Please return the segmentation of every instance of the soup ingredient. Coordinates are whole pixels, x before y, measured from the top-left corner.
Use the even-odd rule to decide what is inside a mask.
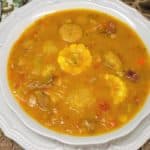
[[[46,41],[43,45],[43,51],[46,55],[51,54],[53,54],[57,52],[58,50],[56,46],[55,46],[53,42],[49,41]]]
[[[92,119],[87,119],[82,122],[82,126],[87,130],[87,132],[91,133],[95,132],[96,127],[97,123],[96,120]]]
[[[102,33],[107,35],[111,37],[111,38],[115,38],[116,36],[117,28],[115,23],[110,21],[102,23],[97,24],[97,22],[96,21],[92,19],[92,21],[94,25],[95,26],[93,26],[86,31],[87,33],[94,32]]]
[[[105,112],[109,111],[110,109],[110,107],[108,103],[106,102],[101,102],[100,101],[99,106],[100,111]]]
[[[79,74],[84,71],[90,66],[92,61],[92,57],[90,53],[89,49],[82,44],[71,44],[70,46],[65,48],[61,51],[59,52],[58,61],[59,64],[62,70],[68,73],[75,75]]]
[[[101,33],[104,33],[108,35],[112,35],[113,34],[114,35],[115,34],[117,30],[116,25],[114,22],[108,21],[109,22],[101,23],[97,26],[97,30]]]
[[[60,35],[64,41],[69,42],[76,42],[81,39],[82,35],[82,30],[80,26],[76,24],[71,24],[67,23],[69,24],[65,24],[61,26],[59,31]]]
[[[106,51],[103,57],[104,59],[104,63],[108,68],[112,69],[115,73],[119,73],[122,72],[123,68],[122,70],[123,66],[122,68],[122,63],[118,56],[114,53],[111,51]]]
[[[42,70],[41,74],[44,78],[45,80],[49,80],[50,78],[50,81],[53,77],[54,73],[56,69],[54,66],[49,64],[50,65],[45,65]]]
[[[35,93],[37,102],[39,106],[40,109],[44,111],[48,111],[51,110],[51,102],[50,97],[45,94],[44,92],[40,91],[36,91]]]
[[[138,77],[137,73],[132,70],[128,70],[126,73],[126,77],[130,80],[133,81],[137,81],[139,77]]]
[[[111,91],[111,95],[113,98],[113,102],[114,104],[118,104],[124,101],[126,97],[127,93],[127,89],[125,83],[118,77],[114,75],[108,74],[105,75],[105,80],[107,81]]]
[[[34,80],[36,81],[28,81],[30,82],[25,84],[27,84],[26,87],[30,90],[32,90],[43,89],[51,87],[54,80],[54,79],[55,78],[50,76],[47,80],[42,80],[41,78],[41,82]]]
[[[105,32],[108,34],[112,34],[116,33],[117,30],[116,25],[114,22],[108,21],[110,22],[107,22],[104,28],[105,28]]]
[[[36,101],[36,97],[34,95],[30,95],[28,102],[28,105],[31,107],[35,107],[37,103]]]
[[[91,91],[86,87],[81,85],[77,85],[79,86],[76,86],[72,89],[70,91],[66,99],[66,104],[70,106],[70,109],[72,109],[76,111],[76,112],[80,112],[80,114],[83,110],[83,112],[87,110],[84,110],[93,103],[94,103],[95,100],[93,95]]]
[[[139,58],[137,62],[139,66],[140,64],[142,67],[145,63],[145,59],[143,58]]]

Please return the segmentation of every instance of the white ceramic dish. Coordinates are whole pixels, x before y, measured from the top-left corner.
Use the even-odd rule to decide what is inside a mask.
[[[16,114],[23,123],[28,127],[37,133],[46,137],[50,137],[50,138],[58,140],[65,143],[77,145],[93,144],[104,143],[114,139],[118,138],[127,134],[133,130],[150,112],[150,96],[148,99],[140,113],[131,121],[123,127],[113,132],[104,135],[91,137],[77,137],[64,135],[47,129],[37,123],[24,113],[14,99],[9,89],[7,81],[7,68],[6,68],[8,56],[10,51],[10,49],[14,42],[20,35],[29,24],[41,16],[48,13],[52,13],[56,11],[61,10],[75,8],[84,8],[95,9],[112,15],[116,17],[130,25],[140,36],[143,40],[148,49],[150,50],[150,37],[149,39],[150,31],[150,27],[148,22],[135,11],[126,7],[121,3],[117,2],[102,0],[101,1],[97,0],[86,1],[82,0],[75,1],[69,0],[59,1],[61,0],[53,0],[53,2],[50,0],[44,0],[44,2],[37,1],[36,5],[27,4],[24,8],[24,10],[28,7],[28,11],[24,11],[16,17],[14,12],[10,19],[14,19],[7,25],[7,29],[11,28],[11,32],[6,32],[10,34],[7,35],[5,40],[1,49],[0,57],[4,59],[1,60],[0,69],[1,74],[0,79],[0,83],[2,94],[5,100],[8,105]],[[19,14],[19,9],[18,12]]]
[[[104,144],[89,145],[83,146],[74,146],[62,143],[45,137],[38,134],[37,134],[25,126],[22,122],[15,114],[15,113],[10,110],[2,96],[0,91],[0,128],[4,131],[5,135],[12,139],[22,146],[25,150],[136,150],[142,146],[150,137],[150,115],[144,119],[136,129],[132,132],[126,136],[123,137]],[[0,34],[1,32],[2,31],[0,26]],[[1,150],[3,150],[6,148],[4,147],[5,148]]]

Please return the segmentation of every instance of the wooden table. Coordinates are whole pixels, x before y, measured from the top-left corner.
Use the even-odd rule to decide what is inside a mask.
[[[135,8],[139,10],[143,15],[149,19],[150,19],[150,0],[122,0],[122,1]],[[10,139],[9,139],[5,136],[1,130],[0,131],[0,150],[23,150],[20,146]],[[26,3],[27,3],[28,0],[13,0],[14,2],[15,7],[20,7]],[[142,150],[150,150],[150,140],[146,142],[145,145],[144,145],[139,149]],[[8,0],[10,2],[8,6],[10,7],[10,10],[6,12],[5,13],[2,18],[5,18],[14,8],[14,7],[10,5],[11,1],[12,0]],[[7,0],[2,0],[3,1],[6,6],[7,4]]]

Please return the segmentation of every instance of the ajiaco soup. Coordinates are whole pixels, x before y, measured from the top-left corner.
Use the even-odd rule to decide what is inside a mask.
[[[143,105],[149,92],[150,67],[149,56],[146,48],[138,36],[129,26],[113,17],[106,14],[91,10],[74,9],[46,15],[42,17],[27,28],[13,46],[8,61],[8,79],[10,88],[13,95],[24,111],[42,125],[49,129],[66,134],[80,136],[88,136],[97,135],[110,132],[121,127],[127,123],[139,112]]]

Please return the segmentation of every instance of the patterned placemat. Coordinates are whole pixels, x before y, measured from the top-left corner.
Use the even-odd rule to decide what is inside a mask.
[[[13,10],[18,8],[24,5],[30,1],[31,0],[0,0],[0,21],[3,21]],[[131,6],[137,9],[138,10],[146,17],[150,20],[150,0],[122,0],[122,1]],[[12,140],[6,137],[0,129],[0,150],[24,150],[21,147]],[[140,150],[150,150],[150,140],[146,142],[146,144],[141,147]]]

